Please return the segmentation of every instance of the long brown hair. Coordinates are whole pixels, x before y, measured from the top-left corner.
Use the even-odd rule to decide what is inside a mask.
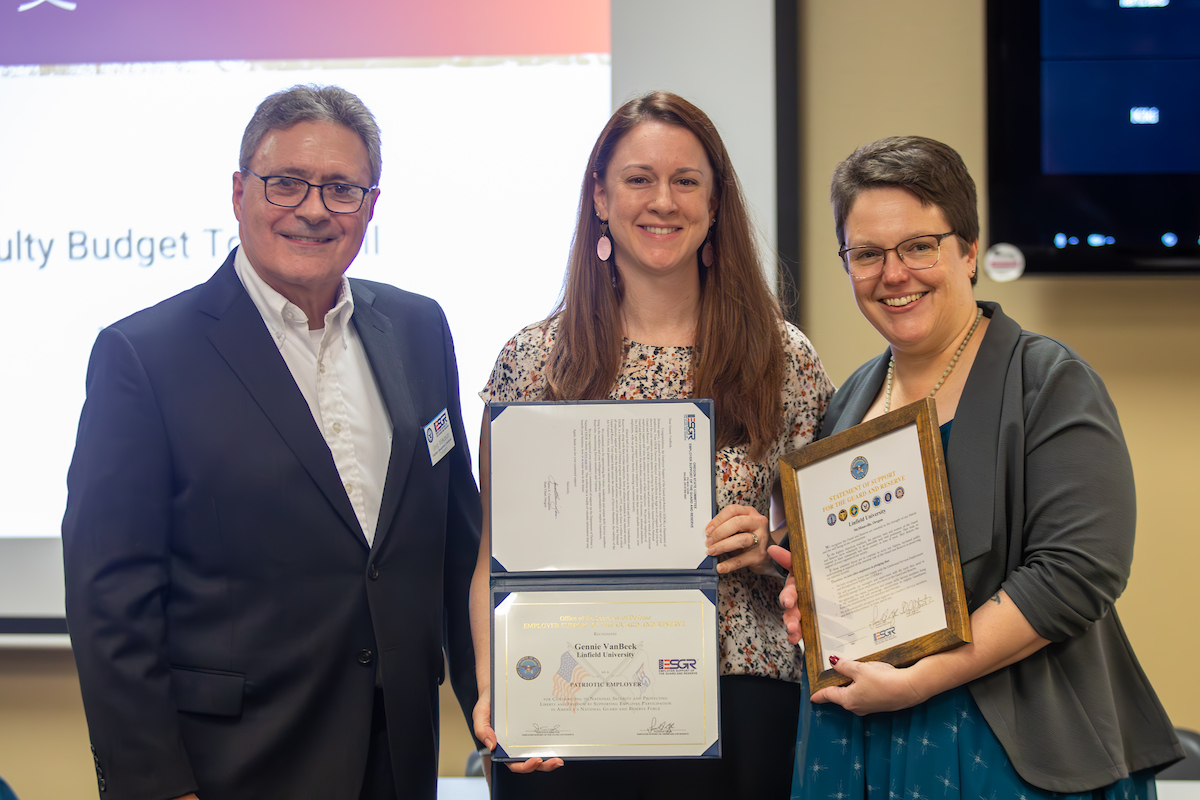
[[[623,353],[620,307],[625,291],[618,272],[595,254],[601,226],[593,207],[594,185],[604,180],[611,156],[623,136],[640,123],[653,120],[690,130],[702,144],[713,169],[717,214],[709,236],[715,256],[712,268],[701,267],[700,311],[693,354],[693,396],[715,399],[718,448],[748,444],[751,457],[761,461],[783,429],[781,392],[784,362],[781,313],[763,275],[740,184],[718,131],[704,112],[677,95],[659,91],[633,99],[614,112],[594,145],[582,183],[577,222],[562,298],[553,315],[559,318],[557,334],[547,362],[547,400],[607,399],[620,370]]]

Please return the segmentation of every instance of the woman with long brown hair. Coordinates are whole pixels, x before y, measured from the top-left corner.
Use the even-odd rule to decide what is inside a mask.
[[[482,396],[486,401],[714,398],[716,410],[716,484],[720,512],[706,528],[708,553],[718,558],[723,758],[714,761],[576,762],[558,771],[562,759],[535,759],[495,770],[495,797],[585,796],[614,794],[614,778],[625,795],[689,794],[694,797],[784,796],[789,786],[801,664],[798,648],[789,645],[776,600],[782,584],[765,550],[783,534],[769,530],[769,504],[778,479],[778,457],[809,442],[820,423],[833,388],[808,340],[784,319],[765,279],[740,186],[716,127],[702,111],[676,95],[658,91],[627,102],[611,117],[593,148],[583,180],[577,224],[563,296],[553,315],[518,332],[504,347]],[[491,551],[486,526],[472,589],[472,615],[480,696],[474,715],[476,735],[490,750],[497,740],[490,726],[489,607],[487,596]],[[480,473],[485,504],[488,488],[487,446],[480,447]]]

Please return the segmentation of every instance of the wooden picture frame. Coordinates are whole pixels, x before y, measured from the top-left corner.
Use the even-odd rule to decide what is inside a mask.
[[[935,401],[926,398],[807,446],[781,458],[780,471],[805,647],[805,656],[811,691],[851,682],[831,668],[827,653],[842,646],[855,650],[855,660],[886,662],[900,667],[972,640]],[[932,608],[936,601],[928,593],[915,600],[897,598],[887,592],[900,578],[934,591],[939,586],[945,624]],[[920,549],[936,557],[937,580],[935,585],[926,557],[894,558],[905,566],[893,567],[889,557],[899,545]],[[910,622],[912,627],[936,625],[936,629],[911,638],[888,639]],[[882,476],[871,477],[869,460],[859,453],[885,453]],[[926,504],[916,503],[915,491],[923,483]],[[901,464],[906,473],[887,472],[889,462]],[[827,611],[836,606],[844,615],[819,614],[818,606]],[[813,500],[814,491],[830,501],[818,507]],[[883,622],[885,627],[869,630],[853,626],[866,620],[868,629]],[[838,493],[827,489],[845,484],[850,487]],[[820,559],[815,556],[812,546],[823,546]],[[805,494],[809,495],[809,509],[803,506]],[[913,430],[919,453],[913,452]],[[888,634],[887,621],[897,622]],[[828,587],[836,587],[836,601]]]

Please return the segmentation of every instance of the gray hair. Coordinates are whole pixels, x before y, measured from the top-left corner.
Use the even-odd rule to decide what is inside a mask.
[[[270,130],[284,130],[300,122],[313,121],[326,121],[342,125],[358,134],[367,149],[371,186],[378,186],[381,173],[381,154],[379,129],[374,116],[356,95],[338,86],[319,86],[310,84],[296,86],[270,95],[260,103],[244,132],[240,150],[239,167],[245,172],[263,139]]]
[[[831,184],[830,196],[834,213],[836,233],[840,247],[846,245],[844,230],[846,220],[860,193],[869,189],[895,187],[907,190],[913,194],[925,205],[935,206],[942,212],[965,253],[979,237],[979,223],[976,186],[959,154],[948,145],[929,138],[917,136],[898,136],[882,139],[860,147],[836,167]]]

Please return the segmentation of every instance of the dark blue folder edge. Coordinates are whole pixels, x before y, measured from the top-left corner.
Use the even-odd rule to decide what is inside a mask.
[[[717,602],[717,576],[714,557],[705,557],[694,571],[678,570],[616,570],[508,572],[494,556],[490,561],[492,574],[490,579],[493,609],[514,591],[585,591],[589,586],[625,590],[698,589],[715,606]],[[688,403],[697,407],[711,422],[714,418],[714,402],[710,399],[675,398],[651,401],[657,403]],[[566,405],[604,405],[629,401],[609,400],[589,401],[535,401],[541,404]],[[721,757],[720,718],[719,714],[717,739],[702,755],[689,758],[717,758]],[[489,422],[494,421],[509,405],[527,405],[533,403],[487,403]],[[716,472],[714,468],[710,473],[712,505],[711,517],[717,514]],[[524,760],[510,757],[498,743],[492,754],[493,760],[499,762]],[[715,463],[715,422],[709,437],[711,463]],[[493,676],[495,651],[494,613],[490,622],[493,651],[490,655]],[[609,757],[575,757],[571,760],[615,760]],[[652,757],[637,757],[618,760],[659,760]],[[495,707],[495,684],[491,689],[493,711]],[[716,700],[719,704],[720,688],[718,683]]]
[[[596,400],[592,401],[540,401],[487,403],[488,421],[494,421],[508,406],[545,405],[606,405],[631,402],[626,400]],[[658,400],[638,401],[660,404],[678,404],[683,403],[695,405],[710,421],[714,419],[714,401],[710,399],[671,398]],[[569,571],[573,575],[577,575],[583,579],[590,579],[602,573],[610,573],[649,576],[658,574],[680,572],[673,570],[589,570]],[[565,573],[561,571],[510,572],[494,557],[490,557],[490,567],[492,575],[512,575],[529,576]],[[694,569],[694,573],[715,574],[716,560],[707,555]],[[712,499],[711,517],[715,517],[717,512],[716,468],[710,472],[710,495]],[[710,461],[715,464],[715,422],[713,422],[709,437],[710,451]],[[491,528],[491,510],[489,502],[489,531]],[[489,436],[489,464],[491,459]]]

